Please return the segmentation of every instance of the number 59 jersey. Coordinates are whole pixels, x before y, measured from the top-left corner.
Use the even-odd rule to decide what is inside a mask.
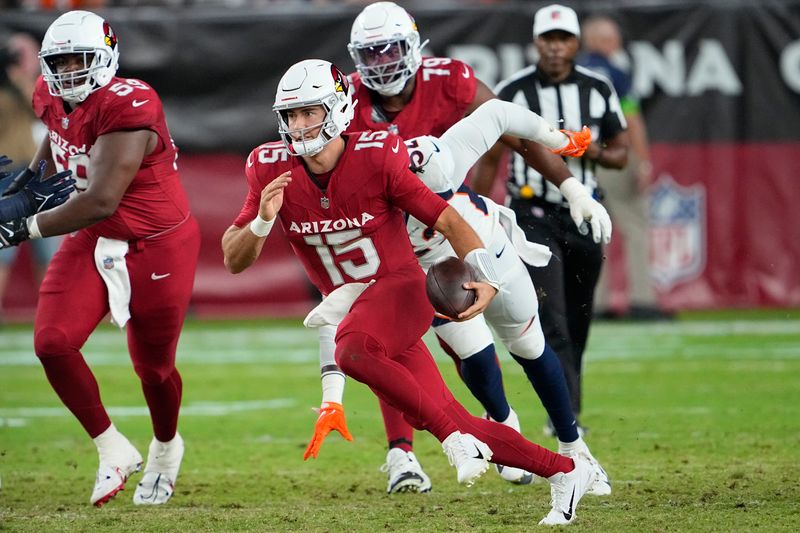
[[[150,130],[157,134],[157,145],[151,153],[144,156],[140,168],[123,196],[117,209],[112,216],[92,226],[92,231],[102,236],[126,240],[144,237],[166,230],[185,220],[189,213],[188,202],[177,172],[177,150],[170,136],[161,102],[155,90],[140,80],[115,77],[105,86],[92,93],[71,112],[67,112],[61,98],[50,95],[47,85],[40,76],[33,97],[33,107],[36,115],[47,125],[53,160],[58,171],[72,170],[78,191],[86,190],[92,177],[88,173],[93,147],[100,136],[116,132]]]
[[[401,139],[384,131],[343,134],[346,144],[345,150],[332,173],[325,189],[319,187],[304,166],[302,158],[290,156],[282,143],[268,143],[255,148],[248,157],[245,169],[250,191],[234,224],[239,228],[249,224],[258,214],[262,189],[282,173],[292,170],[292,182],[285,188],[283,203],[278,216],[282,227],[312,282],[325,295],[344,283],[369,281],[406,268],[419,268],[407,235],[403,212],[408,212],[431,227],[448,204],[429,190],[408,168],[408,155]]]

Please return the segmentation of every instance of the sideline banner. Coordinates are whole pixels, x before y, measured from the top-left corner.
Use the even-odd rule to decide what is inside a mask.
[[[651,139],[656,180],[652,187],[652,273],[663,303],[672,308],[711,308],[737,306],[800,306],[800,226],[795,221],[795,206],[800,204],[800,127],[800,1],[760,2],[733,0],[727,2],[650,4],[616,7],[611,13],[623,26]],[[309,57],[329,58],[348,73],[353,65],[346,48],[350,27],[359,8],[326,5],[310,13],[284,8],[269,10],[198,8],[179,10],[152,8],[102,10],[119,35],[122,76],[142,78],[155,87],[164,101],[170,128],[181,153],[179,163],[194,211],[203,229],[203,246],[193,302],[195,311],[213,313],[261,312],[299,314],[311,307],[316,296],[279,231],[269,237],[276,253],[247,273],[231,276],[222,265],[218,239],[237,214],[245,195],[244,158],[251,147],[276,138],[277,123],[270,108],[279,76],[294,62]],[[408,8],[415,15],[423,40],[431,39],[425,55],[448,55],[467,61],[489,87],[532,61],[531,24],[536,4]],[[16,31],[28,31],[40,38],[55,14],[5,10],[0,18],[0,42]],[[13,283],[5,307],[29,308],[35,297],[31,287]]]

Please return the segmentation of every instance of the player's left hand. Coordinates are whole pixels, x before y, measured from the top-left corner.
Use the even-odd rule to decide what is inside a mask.
[[[578,132],[564,129],[560,130],[568,138],[568,142],[564,147],[550,150],[552,153],[563,156],[573,157],[577,158],[582,156],[590,145],[592,141],[591,132],[587,126],[583,126],[582,130]]]
[[[488,306],[498,291],[493,285],[485,282],[468,282],[463,285],[464,288],[474,290],[476,294],[476,299],[474,304],[461,313],[453,320],[459,322],[468,320],[483,312]]]
[[[612,224],[609,216],[605,208],[598,202],[587,194],[574,199],[569,203],[570,213],[572,219],[578,227],[579,231],[582,235],[587,235],[591,226],[592,237],[595,243],[603,242],[607,244],[611,241]]]
[[[346,425],[344,409],[341,404],[333,402],[323,402],[318,410],[319,415],[315,425],[314,434],[303,456],[306,461],[310,456],[316,459],[322,444],[327,435],[333,430],[337,431],[348,441],[354,440]]]
[[[46,161],[42,160],[39,164],[37,171],[34,176],[25,186],[23,190],[27,197],[33,214],[53,208],[64,203],[75,190],[75,180],[71,176],[73,171],[69,170],[60,172],[48,177],[43,177],[47,166]]]

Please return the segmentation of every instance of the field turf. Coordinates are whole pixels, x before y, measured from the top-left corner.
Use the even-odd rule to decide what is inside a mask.
[[[302,461],[302,454],[312,431],[320,395],[315,334],[293,321],[188,322],[179,349],[179,365],[184,381],[184,403],[180,427],[187,449],[174,499],[161,508],[137,508],[130,501],[140,474],[134,474],[127,489],[101,510],[88,504],[97,464],[94,446],[53,394],[32,351],[31,326],[6,326],[0,330],[0,531],[230,532],[235,531],[519,531],[533,529],[548,510],[549,492],[546,482],[522,487],[505,484],[491,469],[471,488],[461,487],[434,437],[418,433],[414,448],[433,482],[433,493],[387,496],[385,475],[378,471],[386,454],[378,403],[365,386],[349,381],[345,397],[348,425],[356,440],[349,444],[336,434],[327,439],[317,460]],[[612,477],[614,493],[606,499],[587,496],[580,504],[572,531],[800,531],[800,312],[773,311],[683,314],[676,322],[646,324],[595,322],[585,368],[585,410],[581,421],[591,429],[586,440]],[[114,422],[144,454],[152,433],[141,391],[126,354],[124,335],[109,326],[98,330],[84,349]],[[527,437],[553,449],[555,441],[542,436],[543,410],[518,365],[502,352],[506,389]],[[452,364],[435,349],[445,379],[470,410],[479,415],[482,410],[458,380]]]

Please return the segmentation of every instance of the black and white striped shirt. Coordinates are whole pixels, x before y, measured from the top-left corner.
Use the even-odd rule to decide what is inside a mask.
[[[530,109],[558,128],[579,131],[585,124],[592,130],[592,140],[604,142],[612,138],[627,127],[618,98],[609,80],[596,73],[577,65],[567,78],[555,84],[534,65],[526,68],[498,84],[495,91],[500,99],[512,102]],[[528,166],[519,154],[513,153],[509,165],[507,188],[511,198],[528,198],[532,189],[533,196],[558,205],[567,205],[558,188],[544,179],[540,173]],[[584,184],[590,193],[595,196],[597,185],[594,170],[595,163],[585,158],[564,158],[572,175]]]

